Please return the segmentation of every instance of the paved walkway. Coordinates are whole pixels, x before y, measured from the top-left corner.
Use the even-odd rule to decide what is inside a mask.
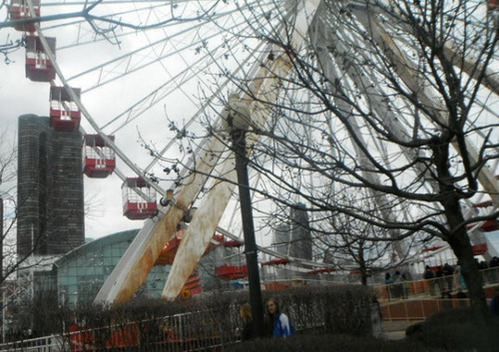
[[[420,320],[416,321],[383,321],[382,324],[383,330],[385,334],[389,340],[400,340],[405,338],[405,332],[408,327],[414,324],[421,322]]]

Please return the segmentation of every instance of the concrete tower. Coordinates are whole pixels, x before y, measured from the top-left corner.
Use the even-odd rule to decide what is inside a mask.
[[[289,249],[291,237],[291,232],[289,223],[282,223],[278,224],[274,231],[273,241],[274,249],[276,252],[287,255],[289,254]]]
[[[84,204],[82,162],[82,137],[80,132],[56,132],[49,126],[49,117],[39,117],[35,115],[21,115],[19,119],[18,142],[18,210],[17,251],[19,255],[27,255],[31,253],[34,247],[34,255],[56,255],[63,254],[83,244],[84,240]]]
[[[312,242],[309,224],[308,214],[303,204],[298,203],[291,210],[290,216],[291,220],[291,235],[290,256],[303,259],[312,260]]]

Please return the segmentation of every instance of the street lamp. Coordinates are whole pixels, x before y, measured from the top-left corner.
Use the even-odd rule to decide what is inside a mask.
[[[232,142],[232,146],[235,156],[237,177],[244,238],[246,262],[248,270],[248,275],[250,299],[255,332],[258,337],[264,337],[263,308],[257,255],[257,248],[255,238],[249,185],[248,168],[247,169],[248,162],[246,144],[246,133],[248,129],[250,120],[250,110],[247,104],[243,102],[236,96],[232,95],[229,99],[229,113],[226,118],[227,127],[231,134]]]

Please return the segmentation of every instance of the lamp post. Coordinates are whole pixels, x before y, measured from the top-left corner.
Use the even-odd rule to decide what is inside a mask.
[[[264,337],[263,308],[257,254],[257,248],[255,238],[252,213],[252,209],[249,185],[248,171],[247,167],[248,161],[246,157],[246,143],[245,136],[246,134],[244,130],[235,129],[232,132],[233,149],[235,154],[236,168],[242,220],[245,248],[246,263],[248,270],[250,301],[256,336],[260,337]]]
[[[254,231],[248,172],[248,160],[246,156],[246,132],[248,128],[250,119],[250,111],[247,105],[239,100],[236,96],[229,97],[229,106],[230,112],[226,121],[232,137],[232,145],[235,156],[236,168],[240,201],[245,250],[246,262],[248,270],[248,275],[250,299],[253,320],[256,336],[260,337],[264,336],[263,306],[257,255],[257,249]]]

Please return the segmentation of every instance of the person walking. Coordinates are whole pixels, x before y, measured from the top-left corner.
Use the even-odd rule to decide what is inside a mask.
[[[454,271],[456,286],[457,288],[462,290],[466,290],[466,284],[463,276],[461,270],[460,262],[458,261]]]
[[[386,272],[385,275],[385,283],[388,297],[389,301],[394,295],[393,289],[393,285],[394,281],[389,272]]]
[[[428,264],[425,266],[425,270],[423,276],[423,277],[426,281],[428,285],[430,294],[431,296],[435,296],[435,274]]]
[[[499,288],[497,287],[496,286],[494,293],[494,294],[491,300],[490,305],[491,312],[494,317],[499,317]]]
[[[443,297],[445,293],[445,285],[444,276],[443,267],[440,265],[437,270],[435,277],[436,277],[436,281],[438,285],[439,289],[439,294]]]
[[[447,263],[445,263],[443,269],[443,273],[445,277],[446,287],[447,285],[447,290],[450,294],[453,290],[454,274],[454,269]]]
[[[288,337],[294,335],[294,328],[288,316],[280,311],[279,304],[274,298],[271,298],[267,301],[266,320],[267,335],[275,337]]]

